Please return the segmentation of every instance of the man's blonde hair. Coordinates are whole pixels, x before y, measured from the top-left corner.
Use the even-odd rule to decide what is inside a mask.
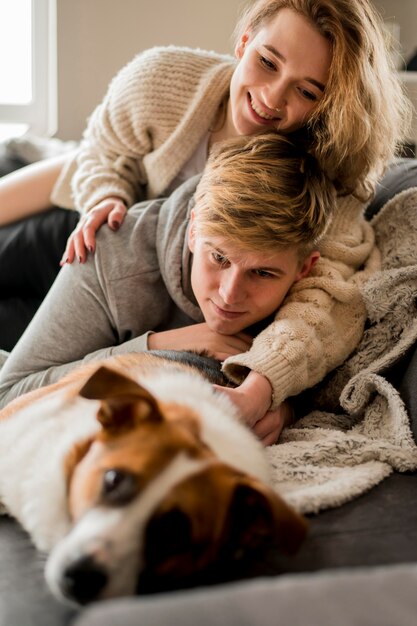
[[[197,232],[210,236],[226,237],[237,246],[253,251],[272,251],[285,248],[295,248],[301,261],[317,247],[331,217],[335,203],[335,193],[333,185],[319,167],[316,159],[287,137],[272,132],[250,137],[241,137],[215,144],[195,194],[195,211]]]
[[[388,162],[395,154],[398,147],[406,138],[411,118],[411,105],[406,97],[393,63],[387,32],[377,11],[369,0],[258,0],[251,3],[238,22],[234,36],[236,44],[247,30],[255,34],[283,9],[288,8],[305,17],[330,43],[332,50],[332,58],[328,80],[324,95],[308,121],[307,130],[312,140],[312,149],[322,165],[335,182],[341,193],[355,192],[362,197],[367,197],[372,193],[376,180]]]

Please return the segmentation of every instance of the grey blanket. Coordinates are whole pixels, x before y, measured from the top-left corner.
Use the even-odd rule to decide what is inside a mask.
[[[393,471],[413,471],[417,469],[417,447],[414,441],[407,412],[398,393],[383,375],[417,341],[417,187],[400,193],[384,206],[372,222],[375,229],[376,241],[382,256],[382,269],[365,284],[363,293],[367,306],[369,322],[360,345],[345,363],[328,377],[308,398],[321,410],[315,410],[301,419],[292,427],[285,430],[279,443],[267,450],[273,469],[274,487],[300,512],[308,513],[339,505],[363,493],[381,481]]]

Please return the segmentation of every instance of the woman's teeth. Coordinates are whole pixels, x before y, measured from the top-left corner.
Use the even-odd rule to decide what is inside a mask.
[[[252,98],[250,100],[253,110],[256,112],[257,115],[266,120],[270,120],[277,119],[272,116],[264,112],[262,109],[258,108],[256,104]]]

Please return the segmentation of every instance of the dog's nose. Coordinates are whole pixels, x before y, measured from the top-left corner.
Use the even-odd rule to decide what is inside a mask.
[[[108,581],[108,575],[105,569],[90,556],[86,555],[81,557],[67,566],[63,572],[60,583],[61,590],[64,595],[70,599],[74,600],[81,604],[85,604],[94,600],[104,588]]]

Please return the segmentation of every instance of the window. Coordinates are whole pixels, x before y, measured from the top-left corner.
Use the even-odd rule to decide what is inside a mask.
[[[28,130],[39,135],[52,135],[56,130],[57,108],[56,97],[56,0],[0,0],[0,97],[0,139],[21,134]]]

